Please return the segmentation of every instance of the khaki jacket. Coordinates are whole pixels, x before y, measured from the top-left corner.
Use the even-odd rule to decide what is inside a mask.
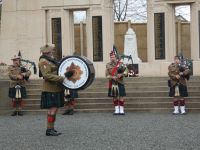
[[[105,74],[107,79],[111,80],[112,78],[112,70],[117,64],[117,62],[110,62],[106,64],[106,69]],[[123,78],[127,71],[127,70],[123,73],[123,77],[122,78],[118,78],[117,81],[118,83],[123,84],[124,84]],[[117,70],[114,75],[115,76],[117,77],[118,73],[117,74]]]
[[[21,70],[20,66],[18,66],[10,65],[8,68],[8,75],[11,80],[10,82],[10,86],[11,88],[17,85],[18,84],[24,86],[25,86],[26,80],[24,79],[20,79],[22,80],[18,79],[17,80],[17,75],[20,75],[22,73]],[[27,70],[25,73],[25,76],[28,77],[31,75],[31,71]]]
[[[186,83],[187,81],[185,77],[182,77],[178,79],[177,80],[176,75],[179,75],[180,72],[178,64],[173,63],[169,65],[168,70],[168,74],[171,80],[171,85],[173,86],[178,83],[180,83],[186,86]],[[183,73],[183,76],[189,75],[190,74],[190,70],[187,68],[186,67]]]
[[[64,81],[64,77],[58,76],[57,73],[57,66],[53,63],[44,58],[41,58],[38,65],[39,65],[39,68],[42,74],[44,81],[43,79],[43,84],[42,91],[47,92],[60,92],[64,91],[64,88],[62,86],[62,82]]]

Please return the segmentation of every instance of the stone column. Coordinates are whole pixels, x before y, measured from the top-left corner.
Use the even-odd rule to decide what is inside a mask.
[[[110,61],[109,56],[110,51],[113,49],[114,39],[114,25],[113,10],[111,6],[109,6],[105,7],[102,11],[103,11],[103,23],[102,21],[103,25],[103,61],[106,62]],[[112,5],[111,3],[110,5]]]
[[[80,44],[81,52],[81,56],[85,55],[84,54],[83,47],[84,43],[83,38],[83,34],[84,30],[83,29],[83,22],[81,20],[80,25]]]
[[[93,61],[93,46],[92,31],[92,21],[91,8],[89,9],[87,9],[86,14],[86,29],[87,43],[87,55],[86,57],[92,61]]]
[[[175,10],[173,5],[169,4],[167,6],[167,10],[165,16],[165,31],[166,35],[165,36],[166,38],[165,43],[166,57],[166,61],[169,61],[170,62],[174,60],[174,56],[176,55],[176,38],[175,21]]]
[[[154,26],[154,14],[153,9],[152,0],[148,0],[147,3],[147,21],[148,19],[147,24],[147,61],[149,62],[153,62],[154,58],[154,52],[155,54],[154,50],[155,52],[154,48],[155,50],[154,45],[154,28],[153,30]]]
[[[65,26],[62,26],[63,39],[62,43],[63,47],[63,55],[68,56],[68,55],[72,55],[75,51],[74,40],[74,26],[73,11],[68,10],[64,10],[63,18],[64,24],[61,24]]]
[[[191,59],[196,60],[200,60],[199,47],[200,49],[199,44],[199,24],[198,9],[199,9],[197,3],[192,3],[191,6],[191,21],[190,28],[191,44]]]

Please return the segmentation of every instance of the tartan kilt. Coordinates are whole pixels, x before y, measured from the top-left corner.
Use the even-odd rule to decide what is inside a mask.
[[[185,86],[181,84],[177,85],[180,87],[179,88],[180,97],[188,97],[188,95],[187,86]],[[176,84],[175,86],[170,87],[169,96],[170,97],[175,97],[175,88]]]
[[[41,103],[40,107],[41,109],[45,109],[53,107],[57,107],[57,108],[65,106],[64,105],[64,92],[54,92],[56,93],[50,92],[42,92],[41,97]]]
[[[16,98],[16,88],[14,87],[10,88],[12,87],[9,88],[8,96],[13,99],[14,98]],[[23,86],[22,85],[20,89],[21,97],[22,98],[26,98],[27,96],[26,88]]]
[[[125,86],[122,84],[118,83],[119,92],[118,97],[121,97],[126,96]],[[112,86],[108,88],[108,97],[115,97],[117,96],[113,96],[112,93]]]
[[[78,92],[75,90],[70,90],[70,94],[65,96],[67,98],[72,98],[70,99],[78,98]]]

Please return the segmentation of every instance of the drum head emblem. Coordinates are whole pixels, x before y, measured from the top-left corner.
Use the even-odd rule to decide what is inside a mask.
[[[81,74],[82,76],[83,72],[80,67],[80,66],[74,64],[74,62],[72,62],[70,66],[66,68],[66,72],[72,71],[73,72],[73,76],[69,78],[68,79],[68,80],[73,82],[75,85],[76,81],[77,81],[81,79]]]
[[[69,57],[65,59],[61,62],[61,63],[58,69],[58,75],[63,76],[65,76],[65,73],[69,71],[71,71],[73,72],[73,76],[69,78],[67,78],[66,82],[63,83],[65,87],[69,88],[70,89],[78,89],[82,87],[87,81],[89,76],[89,70],[86,63],[81,59],[78,57]]]

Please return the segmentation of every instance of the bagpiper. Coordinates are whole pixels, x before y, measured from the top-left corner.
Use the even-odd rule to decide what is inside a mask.
[[[10,59],[13,61],[13,64],[8,67],[8,75],[11,80],[10,82],[9,91],[9,96],[12,100],[12,104],[14,109],[15,109],[11,115],[11,116],[15,116],[17,115],[21,116],[23,115],[22,111],[23,103],[23,99],[26,98],[26,89],[25,84],[29,77],[30,77],[31,73],[31,71],[26,68],[22,66],[21,65],[21,59],[19,56],[15,55],[14,56],[14,57]]]
[[[126,77],[128,72],[126,67],[124,67],[122,62],[119,62],[121,61],[117,59],[115,53],[112,51],[111,50],[110,57],[110,62],[106,64],[106,77],[109,81],[108,95],[109,97],[113,97],[113,103],[115,108],[114,115],[123,115],[125,114],[124,109],[124,96],[126,96],[125,85],[124,87],[124,82],[123,77],[124,79],[125,75]]]
[[[175,56],[174,58],[174,62],[169,65],[168,70],[168,74],[170,78],[170,79],[168,82],[168,86],[170,87],[169,96],[172,97],[173,97],[173,101],[174,109],[173,114],[180,114],[178,113],[184,114],[186,113],[185,108],[185,97],[188,97],[187,82],[188,77],[190,73],[190,71],[188,67],[184,65],[181,65],[181,61],[179,56]]]

